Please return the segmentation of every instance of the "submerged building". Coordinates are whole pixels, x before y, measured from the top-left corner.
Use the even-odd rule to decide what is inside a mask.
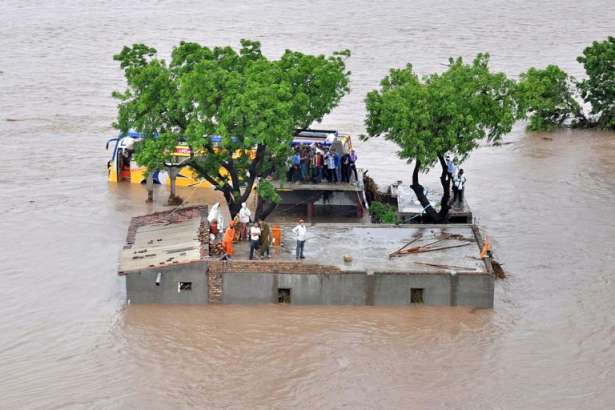
[[[221,260],[220,256],[210,254],[209,232],[205,207],[190,207],[132,218],[120,260],[119,274],[126,277],[127,298],[129,303],[206,304],[247,304],[284,303],[314,305],[408,305],[417,304],[454,306],[459,305],[486,308],[493,307],[495,278],[489,257],[479,258],[483,240],[477,227],[470,224],[438,225],[313,224],[309,226],[305,250],[306,260],[295,260],[295,240],[291,230],[293,225],[280,224],[281,244],[274,246],[270,260],[248,260],[249,247],[247,242],[237,243],[232,260]]]

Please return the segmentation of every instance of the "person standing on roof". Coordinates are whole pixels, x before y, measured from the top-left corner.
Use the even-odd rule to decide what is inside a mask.
[[[336,183],[337,181],[335,159],[335,158],[334,154],[333,154],[330,149],[325,158],[327,166],[327,175],[329,183],[331,183],[335,180]]]
[[[235,235],[235,225],[234,221],[231,221],[229,226],[226,230],[224,234],[223,241],[223,247],[225,255],[223,258],[230,258],[233,254],[233,242]]]
[[[209,225],[210,240],[213,242],[215,241],[218,235],[219,231],[218,227],[218,223],[216,219],[213,219]]]
[[[341,157],[339,153],[338,153],[336,149],[334,152],[334,156],[336,177],[336,182],[340,182],[342,177],[341,170],[341,165],[342,167],[341,161]]]
[[[260,252],[261,258],[269,258],[270,256],[271,232],[269,224],[260,218],[259,223],[261,231],[260,238]]]
[[[291,170],[292,178],[292,182],[298,182],[301,178],[301,170],[300,166],[301,162],[301,157],[299,153],[299,148],[295,148],[295,153],[292,157],[292,172]]]
[[[301,182],[307,182],[307,181],[309,177],[309,153],[307,147],[303,146],[302,145],[300,159],[301,178]]]
[[[342,182],[349,183],[350,181],[350,171],[351,173],[350,164],[350,155],[346,152],[341,158],[341,178]]]
[[[449,177],[452,181],[453,177],[457,174],[457,167],[454,162],[450,155],[447,155],[445,160],[447,168],[447,172],[449,176]]]
[[[314,182],[318,184],[321,183],[323,176],[323,157],[320,151],[316,150],[313,157],[314,180]]]
[[[250,222],[252,214],[244,201],[239,212],[240,232],[240,240],[246,240],[248,232],[248,226]]]
[[[249,259],[252,260],[254,259],[254,251],[258,249],[260,244],[261,229],[258,223],[255,223],[251,226],[250,231],[250,250]]]
[[[353,172],[356,181],[358,181],[358,177],[357,173],[356,164],[358,157],[354,149],[351,149],[350,156],[350,169],[352,174]]]
[[[453,203],[455,204],[459,203],[460,206],[463,207],[463,197],[466,180],[466,178],[464,175],[464,170],[460,169],[453,179],[454,194]]]
[[[305,259],[304,254],[304,246],[306,238],[307,229],[304,224],[304,220],[299,218],[298,225],[293,228],[292,231],[296,236],[296,258],[297,260],[301,259]]]

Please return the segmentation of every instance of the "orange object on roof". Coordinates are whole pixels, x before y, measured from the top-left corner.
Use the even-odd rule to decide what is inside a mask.
[[[272,241],[274,246],[281,246],[281,239],[282,235],[280,225],[274,225],[272,229],[272,235],[273,241]]]
[[[230,225],[226,230],[224,234],[223,241],[223,245],[225,253],[229,256],[232,256],[233,252],[233,241],[235,234],[235,229],[233,225]]]
[[[480,255],[481,260],[483,258],[490,257],[491,251],[491,246],[487,239],[485,239],[483,243],[483,245]]]

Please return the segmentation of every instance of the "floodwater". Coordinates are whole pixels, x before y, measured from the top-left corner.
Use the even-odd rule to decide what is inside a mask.
[[[172,46],[185,39],[212,44],[237,44],[242,37],[261,40],[266,54],[277,57],[285,47],[316,53],[351,48],[352,92],[323,124],[357,134],[363,132],[363,97],[390,68],[410,62],[422,73],[439,70],[451,54],[469,57],[480,51],[490,51],[494,67],[513,76],[533,65],[557,64],[579,77],[583,70],[574,60],[586,45],[614,33],[615,4],[612,0],[474,1],[256,1],[252,2],[192,1],[58,1],[4,0],[0,2],[0,134],[3,142],[0,166],[0,281],[0,408],[349,408],[612,408],[615,404],[615,272],[614,263],[615,134],[580,131],[527,135],[521,125],[505,138],[509,145],[479,148],[464,166],[468,174],[467,197],[510,276],[496,284],[495,309],[255,306],[125,306],[124,280],[116,276],[117,257],[131,216],[162,207],[164,192],[157,192],[160,203],[147,207],[142,188],[106,184],[104,140],[113,136],[114,103],[110,91],[122,88],[122,75],[111,56],[127,43],[146,42],[167,56]],[[395,147],[378,140],[359,145],[360,162],[382,184],[409,177],[409,165],[394,159]],[[211,194],[184,190],[187,201],[212,200]]]

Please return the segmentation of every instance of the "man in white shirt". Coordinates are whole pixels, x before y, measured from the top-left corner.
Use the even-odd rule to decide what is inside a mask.
[[[248,235],[248,226],[250,222],[251,218],[251,212],[247,206],[247,205],[244,201],[241,208],[239,212],[240,232],[240,240],[246,240]]]
[[[463,196],[466,180],[463,169],[460,169],[457,175],[453,179],[454,194],[453,203],[455,204],[459,203],[460,206],[463,207]]]
[[[250,231],[250,254],[249,259],[252,260],[254,259],[254,251],[259,248],[260,239],[261,231],[260,227],[258,223],[255,223],[251,226]]]
[[[305,227],[303,219],[298,220],[298,225],[293,228],[292,231],[296,236],[296,260],[302,259],[306,259],[303,254],[305,241],[306,238],[307,228]]]

